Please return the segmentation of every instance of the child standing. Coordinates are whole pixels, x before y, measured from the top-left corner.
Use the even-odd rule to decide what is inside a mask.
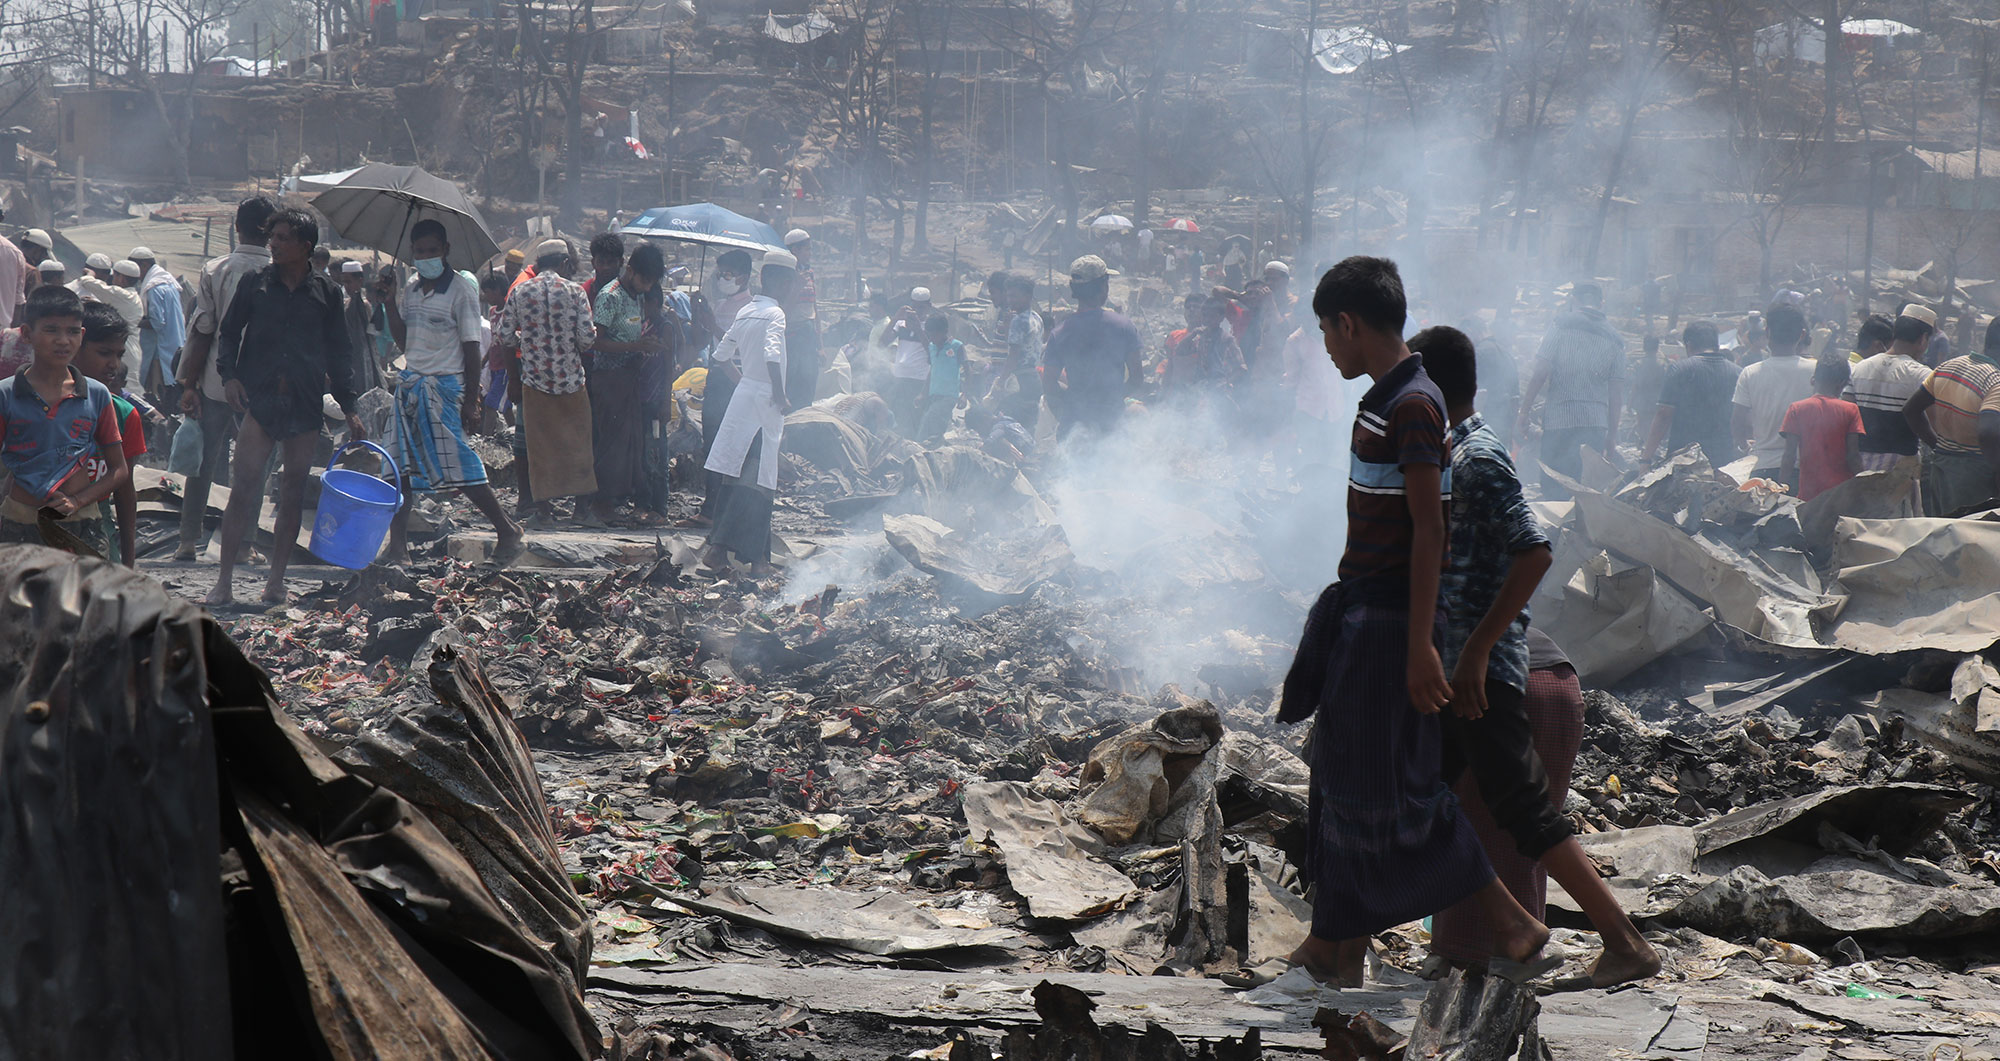
[[[128,377],[123,359],[129,328],[123,317],[107,304],[91,301],[83,303],[83,341],[75,363],[83,375],[106,386],[120,427],[121,448],[128,467],[147,450],[142,416],[134,402],[119,391]],[[102,531],[111,547],[106,559],[136,567],[136,488],[129,475],[112,493],[115,516],[108,513],[101,516]],[[101,480],[110,471],[103,461],[93,458],[88,465],[91,482]]]
[[[85,376],[72,364],[83,342],[83,308],[77,294],[59,286],[43,286],[30,293],[22,310],[23,327],[33,358],[20,372],[0,383],[0,461],[14,477],[10,492],[0,504],[0,542],[50,544],[84,555],[104,556],[107,547],[97,504],[130,480],[116,414],[108,387]],[[87,469],[94,453],[105,465],[105,474],[93,482]]]
[[[1352,433],[1347,543],[1336,581],[1313,606],[1283,690],[1280,722],[1296,722],[1317,715],[1312,741],[1307,864],[1315,884],[1311,932],[1290,958],[1317,978],[1360,987],[1370,935],[1473,897],[1494,926],[1492,972],[1516,980],[1543,969],[1547,962],[1529,965],[1549,938],[1549,930],[1522,908],[1495,876],[1471,826],[1441,779],[1439,710],[1454,698],[1441,661],[1440,579],[1446,563],[1450,464],[1444,399],[1402,339],[1408,309],[1398,268],[1386,259],[1353,256],[1324,275],[1312,300],[1328,356],[1347,380],[1368,374],[1375,382],[1361,402]]]
[[[1839,397],[1851,379],[1851,366],[1844,356],[1819,359],[1812,375],[1814,394],[1789,406],[1780,425],[1785,444],[1780,473],[1784,483],[1797,483],[1799,499],[1806,502],[1859,473],[1861,466],[1860,440],[1865,431],[1857,404]]]
[[[928,396],[921,416],[919,436],[922,441],[934,441],[942,438],[950,426],[953,412],[961,395],[965,350],[962,342],[950,337],[950,321],[944,314],[934,314],[927,318],[924,325],[929,361],[929,381]]]

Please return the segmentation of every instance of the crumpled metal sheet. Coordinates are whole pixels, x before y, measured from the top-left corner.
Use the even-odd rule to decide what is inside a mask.
[[[1991,784],[2000,784],[2000,733],[1981,729],[1981,706],[1990,706],[1989,693],[1984,690],[1965,701],[1911,689],[1886,689],[1866,701],[1871,712],[1880,719],[1900,718],[1924,744],[1939,751],[1968,773]]]
[[[1575,502],[1586,534],[1593,543],[1650,567],[1690,595],[1713,606],[1720,619],[1759,639],[1787,647],[1819,647],[1811,617],[1834,603],[1756,560],[1754,554],[1743,554],[1719,542],[1693,535],[1620,501],[1597,494],[1578,494]]]
[[[1899,519],[1922,516],[1916,505],[1915,485],[1920,473],[1919,459],[1910,455],[1885,471],[1863,472],[1825,491],[1798,507],[1798,517],[1805,540],[1821,557],[1832,547],[1838,523],[1844,517],[1874,519]]]
[[[1621,560],[1584,539],[1580,531],[1559,531],[1554,567],[1540,585],[1530,609],[1536,625],[1562,646],[1581,679],[1595,686],[1613,683],[1692,640],[1714,623],[1707,613],[1646,566]]]
[[[671,901],[687,908],[755,926],[776,933],[882,956],[910,955],[977,947],[1002,947],[1020,942],[1019,933],[970,919],[961,911],[952,911],[948,922],[940,911],[919,906],[889,892],[864,893],[819,887],[731,884],[698,898],[673,893]]]
[[[954,529],[930,517],[918,515],[884,515],[883,530],[889,545],[917,568],[959,586],[1004,599],[1018,599],[1068,568],[1074,560],[1060,526],[1048,526],[1035,534],[1019,538],[997,538]]]
[[[593,917],[565,872],[531,753],[505,702],[470,657],[449,645],[439,644],[429,665],[430,690],[436,702],[398,714],[382,731],[368,733],[345,750],[339,759],[356,773],[387,788],[418,808],[472,868],[506,917],[505,925],[487,924],[497,946],[534,966],[531,978],[541,1008],[555,1016],[563,1038],[578,1050],[593,1049],[599,1034],[582,1004],[582,985],[589,969]]]
[[[1586,851],[1616,868],[1607,885],[1629,916],[1687,925],[1724,938],[1768,937],[1796,941],[1830,940],[1850,935],[1898,940],[1955,938],[1988,933],[2000,927],[2000,889],[1979,878],[1897,858],[1891,853],[1933,834],[1945,815],[1971,798],[1951,789],[1922,783],[1844,786],[1747,808],[1695,827],[1658,826],[1578,837]],[[1575,911],[1574,901],[1551,885],[1551,905]]]
[[[1760,839],[1788,839],[1811,846],[1819,823],[1827,822],[1848,834],[1863,839],[1880,838],[1888,850],[1899,853],[1936,833],[1948,816],[1972,801],[1970,796],[1943,786],[1906,782],[1842,786],[1737,810],[1695,827],[1697,858],[1720,854],[1737,845]]]
[[[7,923],[0,945],[0,1058],[145,1058],[163,1061],[208,1061],[232,1056],[230,995],[216,852],[221,849],[214,742],[203,694],[208,680],[202,612],[129,569],[76,558],[37,546],[0,548],[0,803],[0,889]]]
[[[13,635],[0,650],[0,671],[10,678],[0,721],[0,785],[11,811],[0,819],[0,868],[12,926],[0,939],[0,1056],[209,1059],[242,1056],[321,1056],[358,1061],[589,1059],[601,1044],[578,988],[588,958],[588,921],[574,896],[547,890],[563,879],[534,772],[505,708],[469,663],[446,657],[432,675],[438,714],[457,714],[485,761],[486,788],[446,774],[452,795],[424,791],[427,809],[331,760],[278,709],[270,681],[206,614],[135,572],[34,547],[0,549],[0,581],[9,602],[0,619]],[[540,883],[544,940],[523,914]]]
[[[387,985],[422,985],[428,980],[415,955],[405,949],[402,936],[349,881],[340,864],[307,831],[288,818],[285,811],[251,790],[236,797],[240,813],[298,960],[313,1018],[331,1056],[342,1061],[364,1061],[371,1058],[437,1058],[443,1061],[484,1061],[490,1056],[466,1018],[438,992],[430,990],[383,990]]]
[[[1882,520],[1842,518],[1835,525],[1833,553],[1838,589],[1847,599],[1827,637],[1839,647],[1870,655],[1926,648],[1978,653],[2000,641],[2000,524],[1980,520],[1927,518]]]
[[[576,973],[522,926],[482,880],[480,871],[420,806],[332,760],[277,707],[269,680],[212,622],[209,627],[210,696],[225,787],[242,808],[241,830],[265,879],[319,883],[285,893],[265,887],[257,897],[271,923],[285,926],[285,937],[260,941],[280,955],[278,966],[259,973],[292,979],[311,1004],[312,1016],[334,1057],[365,1061],[416,1061],[438,1055],[439,1043],[413,1027],[392,1035],[391,1012],[417,1014],[447,1008],[458,1013],[482,1052],[465,1055],[503,1061],[596,1057],[601,1037],[575,989]],[[506,826],[514,806],[541,807],[541,796],[525,758],[509,772],[535,786],[522,791],[509,786],[505,803],[483,804],[468,798],[456,811],[461,818],[494,815]],[[442,711],[485,717],[483,727],[513,726],[497,698],[455,696],[433,670],[433,687]],[[253,817],[258,800],[284,808],[286,818],[320,849],[314,854],[290,844],[258,844],[255,837],[279,834]],[[359,942],[348,921],[364,910],[379,921],[369,936],[394,938],[399,954]],[[330,855],[352,894],[339,893],[319,862]],[[455,830],[459,843],[476,833],[463,820]],[[332,948],[327,940],[357,940]],[[543,871],[561,873],[557,862]]]

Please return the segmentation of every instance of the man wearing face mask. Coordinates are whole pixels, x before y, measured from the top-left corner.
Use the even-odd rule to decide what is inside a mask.
[[[752,260],[748,252],[734,249],[719,255],[709,301],[714,308],[714,318],[718,333],[727,333],[739,312],[752,300],[749,284]],[[702,418],[705,460],[712,449],[741,374],[732,349],[718,343],[710,352],[707,366],[709,370],[703,401]],[[689,522],[692,526],[710,527],[718,511],[727,477],[714,472],[706,472],[704,498],[699,515]]]
[[[414,493],[462,492],[494,526],[497,538],[494,560],[502,566],[518,553],[524,533],[509,517],[488,481],[480,457],[467,445],[466,434],[477,430],[480,412],[482,314],[478,289],[470,278],[448,267],[449,246],[443,224],[427,218],[412,225],[409,247],[416,271],[399,297],[393,287],[384,302],[390,332],[405,352],[405,367],[398,377],[391,439],[403,477],[404,504],[391,523],[384,563],[400,562],[405,556],[405,533]]]

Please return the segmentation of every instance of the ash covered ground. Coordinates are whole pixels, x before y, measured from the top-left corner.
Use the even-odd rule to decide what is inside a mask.
[[[1199,433],[1135,430],[1131,439],[1017,468],[964,445],[921,450],[865,439],[873,463],[791,453],[777,527],[786,574],[764,581],[696,569],[700,538],[681,530],[545,535],[520,566],[484,564],[469,514],[448,503],[431,513],[435,534],[408,565],[358,574],[301,567],[288,607],[225,617],[230,633],[274,679],[287,710],[315,737],[340,745],[404,712],[441,644],[474,656],[532,746],[568,873],[596,913],[590,1004],[623,1057],[969,1057],[1034,1021],[1033,987],[1063,976],[1100,1000],[1097,1023],[1135,1035],[1156,1023],[1189,1055],[1257,1028],[1264,1056],[1305,1056],[1318,1050],[1317,1006],[1359,1007],[1392,1024],[1415,1016],[1426,930],[1416,923],[1378,937],[1368,990],[1341,994],[1286,980],[1243,993],[1207,977],[1283,956],[1303,933],[1309,910],[1299,892],[1306,727],[1277,726],[1275,697],[1306,603],[1330,574],[1340,515],[1314,503],[1315,469],[1231,475],[1235,453]],[[1565,808],[1604,875],[1668,960],[1662,976],[1639,987],[1545,998],[1541,1034],[1554,1057],[1880,1057],[1990,1056],[2000,1044],[2000,957],[1989,943],[2000,916],[2000,805],[1986,780],[1892,713],[1868,711],[1860,696],[1886,688],[1948,690],[1963,658],[1936,652],[1799,652],[1710,625],[1588,697],[1587,731]],[[1636,506],[1688,506],[1715,474],[1699,466],[1625,496]],[[1549,913],[1574,974],[1596,954],[1595,937],[1558,892]],[[167,584],[195,592],[207,568],[147,564]],[[1699,531],[1724,536],[1738,518],[1712,508]],[[1756,681],[1791,685],[1773,699],[1731,690]],[[1831,677],[1789,680],[1839,661]],[[1159,458],[1133,475],[1136,451]],[[858,514],[840,499],[876,498]]]

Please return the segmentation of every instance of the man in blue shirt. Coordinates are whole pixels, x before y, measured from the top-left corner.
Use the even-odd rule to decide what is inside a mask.
[[[155,404],[170,404],[178,399],[169,394],[176,376],[177,359],[186,339],[186,318],[183,312],[179,283],[168,271],[158,265],[153,251],[144,246],[133,247],[128,257],[139,266],[141,273],[139,284],[143,313],[140,332],[141,348],[140,378],[147,395]]]
[[[1049,389],[1051,410],[1057,415],[1064,438],[1079,425],[1104,434],[1114,429],[1122,413],[1127,392],[1144,374],[1140,362],[1141,343],[1135,326],[1123,315],[1107,309],[1109,274],[1104,260],[1088,254],[1072,262],[1069,287],[1080,308],[1053,331],[1044,355],[1044,385]]]

